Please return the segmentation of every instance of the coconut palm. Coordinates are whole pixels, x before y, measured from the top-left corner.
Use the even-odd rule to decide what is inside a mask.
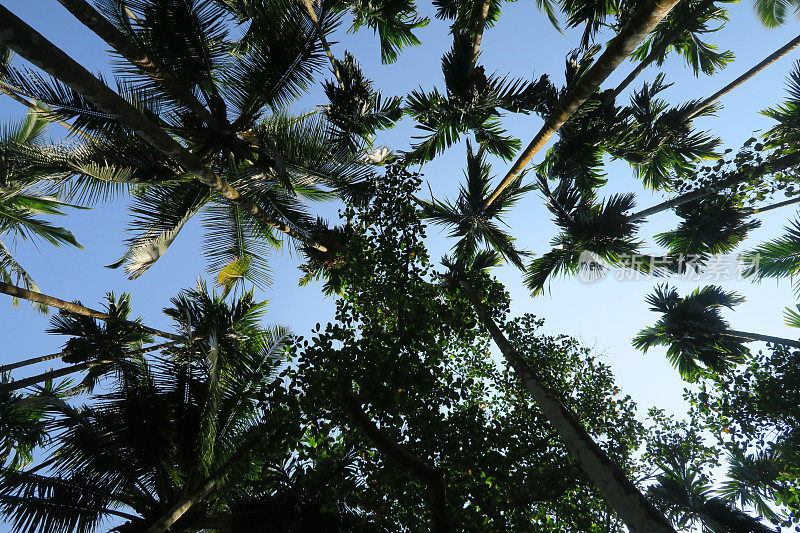
[[[705,371],[724,372],[734,364],[742,362],[749,352],[744,343],[758,341],[800,348],[800,341],[741,331],[731,329],[720,313],[722,308],[731,309],[745,300],[734,292],[728,292],[717,286],[710,285],[697,289],[685,297],[680,297],[675,289],[665,284],[658,286],[646,300],[651,306],[651,310],[663,314],[655,325],[641,330],[633,341],[633,346],[645,352],[656,345],[667,346],[667,358],[686,379],[693,380]]]
[[[177,296],[167,314],[180,317],[180,326],[198,341],[167,352],[153,362],[140,361],[138,371],[121,374],[110,391],[97,396],[94,403],[77,408],[56,400],[51,402],[49,427],[54,448],[39,472],[4,469],[0,481],[0,511],[11,522],[30,531],[92,531],[106,517],[125,520],[118,530],[159,532],[197,528],[223,503],[226,491],[236,493],[236,485],[250,465],[249,455],[267,444],[273,431],[268,414],[275,407],[258,401],[266,389],[288,335],[282,328],[265,329],[258,326],[264,308],[249,294],[230,305],[201,288]]]
[[[663,472],[656,477],[657,484],[650,487],[648,494],[656,504],[665,509],[668,515],[679,527],[687,528],[699,525],[703,533],[726,533],[730,532],[755,533],[775,533],[775,531],[751,516],[730,505],[722,499],[713,495],[712,489],[698,472],[684,465],[662,467]]]
[[[473,270],[462,261],[460,265],[452,269],[444,281],[448,285],[465,291],[482,325],[489,333],[502,354],[532,396],[535,403],[550,422],[570,452],[610,506],[631,531],[674,532],[673,528],[660,512],[646,499],[620,468],[592,438],[580,422],[574,412],[563,404],[519,354],[493,319],[490,312],[482,302],[481,297],[473,288],[473,282],[486,274]],[[480,267],[492,266],[495,254],[477,254]]]
[[[27,175],[27,170],[22,162],[0,155],[0,281],[8,283],[23,284],[25,288],[35,291],[39,289],[32,277],[11,253],[11,245],[18,240],[40,240],[56,246],[67,244],[80,247],[73,234],[64,228],[54,226],[39,216],[63,215],[62,209],[69,205],[60,201],[56,197],[45,195]],[[6,152],[5,147],[28,149],[34,149],[42,143],[48,121],[43,113],[31,110],[24,121],[0,128],[0,154]],[[46,306],[38,305],[38,309],[47,310]]]
[[[316,116],[296,121],[277,112],[306,89],[323,58],[317,33],[309,28],[301,7],[287,0],[276,0],[251,11],[204,2],[172,3],[145,2],[131,7],[134,18],[116,4],[102,4],[106,22],[127,40],[107,40],[125,58],[130,42],[157,66],[147,71],[135,63],[118,66],[122,79],[115,93],[43,38],[32,43],[24,37],[36,32],[7,11],[2,19],[10,30],[7,44],[37,65],[60,76],[64,82],[43,78],[36,73],[9,68],[5,80],[14,90],[51,106],[53,111],[96,138],[79,146],[27,155],[56,176],[146,185],[134,208],[137,234],[123,260],[131,277],[141,275],[166,249],[189,219],[206,206],[212,206],[209,224],[227,229],[231,246],[211,259],[214,270],[228,265],[242,277],[263,282],[263,254],[245,243],[248,231],[252,240],[279,241],[271,236],[274,229],[320,249],[305,228],[314,219],[305,212],[301,199],[339,195],[349,198],[363,194],[365,179],[370,173],[358,154],[334,148],[335,127]],[[194,91],[203,102],[207,113],[196,113],[183,101]],[[245,20],[251,25],[237,37],[230,23]],[[181,80],[184,91],[174,95],[173,80]],[[256,31],[268,24],[270,31]]]

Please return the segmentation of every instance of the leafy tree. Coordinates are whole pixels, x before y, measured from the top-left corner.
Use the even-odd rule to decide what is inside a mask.
[[[497,365],[489,355],[488,340],[479,330],[465,293],[443,287],[432,268],[421,240],[425,232],[411,201],[420,179],[397,167],[390,167],[370,207],[348,212],[348,226],[354,229],[343,257],[343,293],[337,301],[337,322],[315,329],[312,337],[296,347],[296,387],[304,391],[302,403],[311,425],[322,439],[344,434],[345,441],[362,454],[361,468],[366,481],[360,495],[377,506],[377,525],[390,528],[396,523],[412,529],[491,529],[569,531],[598,529],[609,511],[565,445],[554,438],[554,431],[509,367]],[[620,397],[608,369],[571,338],[543,336],[536,331],[542,322],[528,315],[508,324],[512,341],[531,366],[536,367],[564,403],[582,414],[581,422],[603,443],[608,455],[628,469],[640,432],[629,397]],[[493,314],[504,317],[507,297],[499,285],[485,277],[486,303]],[[602,531],[617,531],[622,525],[615,519]],[[475,261],[491,260],[482,252]]]

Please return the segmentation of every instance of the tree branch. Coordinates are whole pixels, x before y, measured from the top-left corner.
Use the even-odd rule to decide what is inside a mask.
[[[423,483],[427,485],[429,494],[429,506],[431,514],[431,530],[435,532],[445,532],[450,530],[449,522],[447,516],[446,484],[442,470],[428,465],[423,461],[410,453],[383,433],[364,411],[360,401],[353,393],[344,393],[344,399],[345,407],[355,425],[365,433],[379,451],[394,461]]]

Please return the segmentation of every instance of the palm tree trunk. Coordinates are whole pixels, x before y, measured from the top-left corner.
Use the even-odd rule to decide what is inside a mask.
[[[311,0],[301,0],[319,36],[324,49],[329,59],[334,74],[341,89],[346,90],[343,82],[338,63],[326,38],[323,29]]]
[[[548,119],[534,138],[522,153],[499,185],[485,203],[484,208],[488,208],[496,199],[517,177],[524,169],[532,158],[599,87],[608,77],[634,50],[680,0],[649,0],[641,2],[631,19],[615,38],[611,40],[603,53],[576,85]]]
[[[40,293],[27,290],[4,282],[0,282],[0,293],[53,307],[75,314],[89,317],[105,321],[118,320],[106,313],[88,308],[76,303],[69,302],[50,296]],[[120,320],[124,323],[129,326],[154,335],[176,341],[184,341],[184,338],[175,334],[166,332],[135,322],[124,320]]]
[[[675,533],[674,529],[659,510],[650,503],[627,477],[623,470],[609,458],[605,451],[594,441],[577,419],[574,413],[541,383],[535,372],[519,355],[497,325],[493,321],[469,285],[463,281],[461,284],[477,313],[479,320],[488,331],[505,358],[520,378],[525,388],[530,392],[540,409],[560,436],[562,441],[597,488],[608,504],[633,533]]]
[[[9,392],[18,390],[45,381],[61,377],[102,364],[113,362],[112,360],[92,360],[80,363],[59,369],[57,369],[19,380],[16,380],[6,384],[0,384],[0,392]],[[138,355],[154,351],[177,344],[182,341],[172,341],[129,352],[128,356]]]
[[[758,208],[751,209],[751,213],[755,214],[767,212],[776,209],[789,205],[800,203],[800,196],[793,198],[766,206]]]
[[[800,341],[756,333],[746,332],[735,330],[728,330],[727,333],[730,336],[745,339],[756,342],[763,342],[787,346],[800,349]]]
[[[217,485],[232,469],[239,460],[252,450],[255,445],[259,444],[267,433],[257,428],[251,435],[229,459],[195,489],[173,506],[162,516],[147,529],[145,533],[164,533],[194,505],[202,501],[215,489]]]
[[[364,411],[358,398],[351,393],[344,396],[347,411],[356,426],[364,432],[380,452],[396,462],[427,486],[429,495],[429,506],[431,514],[431,531],[439,533],[450,531],[450,527],[447,515],[446,484],[443,473],[439,468],[432,467],[410,453],[402,446],[388,438],[375,424]]]
[[[747,180],[773,172],[777,172],[796,165],[800,164],[800,151],[780,157],[774,161],[762,163],[759,167],[735,173],[713,186],[699,188],[694,191],[672,198],[633,214],[628,217],[628,221],[636,221],[679,206],[692,201],[716,194],[723,190],[737,185]],[[777,208],[783,205],[777,205],[753,211],[758,212]]]
[[[40,356],[19,361],[11,364],[5,365],[0,366],[0,373],[7,372],[14,369],[62,357],[65,353],[63,352],[56,353]]]
[[[800,46],[800,34],[785,45],[768,56],[763,60],[720,90],[704,100],[697,107],[692,109],[679,119],[682,123],[691,119],[725,95],[757,74],[799,46]]]
[[[132,64],[161,85],[186,107],[212,127],[225,133],[223,125],[185,86],[166,73],[140,49],[138,45],[120,31],[85,0],[58,0],[71,14]]]
[[[471,79],[473,73],[475,69],[480,51],[483,35],[491,4],[491,0],[484,0],[481,7],[480,15],[476,23],[475,34],[472,51],[471,60],[467,74],[467,79]]]
[[[143,114],[100,81],[65,53],[0,4],[0,41],[24,58],[84,96],[98,108],[133,130],[136,134],[166,156],[171,158],[199,180],[261,222],[325,253],[327,248],[315,242],[308,236],[300,233],[287,224],[273,217],[256,204],[245,198],[225,180],[204,165],[202,160],[179,143]]]
[[[613,92],[613,96],[616,97],[642,72],[665,52],[670,45],[681,35],[681,30],[675,27],[668,37],[663,40],[658,46],[653,48],[646,58],[640,63],[636,67]],[[690,16],[699,16],[717,0],[707,0],[696,5]]]

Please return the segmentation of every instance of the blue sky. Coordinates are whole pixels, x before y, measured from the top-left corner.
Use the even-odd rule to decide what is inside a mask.
[[[630,341],[637,331],[657,319],[643,301],[656,282],[606,280],[588,285],[576,279],[554,279],[549,293],[532,299],[522,284],[521,272],[505,267],[497,273],[512,294],[512,314],[531,312],[546,319],[546,332],[571,334],[590,346],[613,368],[624,392],[631,394],[643,410],[654,405],[678,414],[685,410],[680,396],[684,385],[658,349],[644,355],[632,349]],[[127,216],[125,198],[87,211],[76,211],[56,221],[71,228],[85,249],[39,247],[23,242],[17,248],[17,256],[46,293],[68,300],[76,299],[95,307],[106,292],[132,292],[135,312],[157,327],[168,326],[160,311],[179,289],[193,286],[199,276],[206,276],[200,249],[201,232],[197,220],[185,229],[166,255],[138,281],[128,281],[122,271],[103,268],[121,257]],[[485,34],[481,59],[487,70],[527,78],[547,73],[558,82],[563,81],[564,57],[578,43],[578,32],[557,33],[529,0],[505,4],[500,23]],[[756,20],[748,1],[730,5],[731,20],[723,31],[708,37],[711,42],[734,52],[737,60],[715,78],[695,78],[676,56],[665,64],[663,70],[674,84],[665,94],[672,104],[707,96],[792,38],[798,30],[796,21],[776,30],[764,30]],[[395,65],[381,65],[376,40],[368,30],[352,35],[340,30],[333,51],[341,57],[345,49],[354,52],[366,72],[386,94],[405,94],[416,87],[442,87],[440,56],[450,45],[447,24],[433,18],[432,8],[426,4],[421,9],[432,18],[430,25],[418,32],[423,45],[406,50]],[[702,119],[698,124],[723,138],[726,145],[735,149],[755,131],[769,126],[769,120],[758,113],[784,98],[784,80],[800,52],[796,51],[723,100],[724,107],[716,117]],[[332,319],[333,300],[322,296],[318,286],[298,287],[298,260],[287,252],[277,252],[272,259],[274,286],[258,296],[270,300],[269,321],[287,324],[298,334],[304,334],[316,323]],[[110,73],[106,46],[71,18],[55,0],[7,0],[2,3],[91,70]],[[743,293],[748,301],[729,317],[734,328],[797,338],[797,331],[782,325],[783,307],[795,304],[790,283],[725,282],[725,286]],[[14,310],[7,301],[0,301],[0,363],[58,351],[65,339],[44,334],[48,321],[25,304]],[[539,195],[529,194],[506,219],[521,247],[539,254],[546,252],[556,231]],[[453,198],[462,180],[465,154],[463,145],[454,147],[422,170],[435,196]],[[600,194],[634,191],[642,208],[660,201],[660,195],[643,190],[626,165],[615,163],[608,166],[608,184]],[[776,237],[796,213],[791,207],[769,213],[749,244]],[[504,125],[526,145],[543,123],[535,116],[508,116]],[[395,149],[407,148],[414,131],[411,121],[407,119],[377,141]],[[436,227],[429,229],[431,257],[439,258],[454,244]],[[0,121],[23,117],[23,107],[0,95]],[[673,217],[667,214],[654,217],[644,228],[645,237],[672,228]],[[325,101],[319,85],[293,109],[299,113]],[[603,87],[611,87],[631,71],[632,65],[626,62]],[[313,208],[319,213],[335,220],[337,205],[329,204]],[[633,85],[633,89],[654,78],[659,69],[650,68]],[[679,289],[685,293],[697,286],[698,282],[678,282]],[[509,164],[495,161],[494,174],[503,175]],[[50,132],[56,138],[64,133],[55,125]],[[30,373],[46,370],[43,365],[26,369]]]

